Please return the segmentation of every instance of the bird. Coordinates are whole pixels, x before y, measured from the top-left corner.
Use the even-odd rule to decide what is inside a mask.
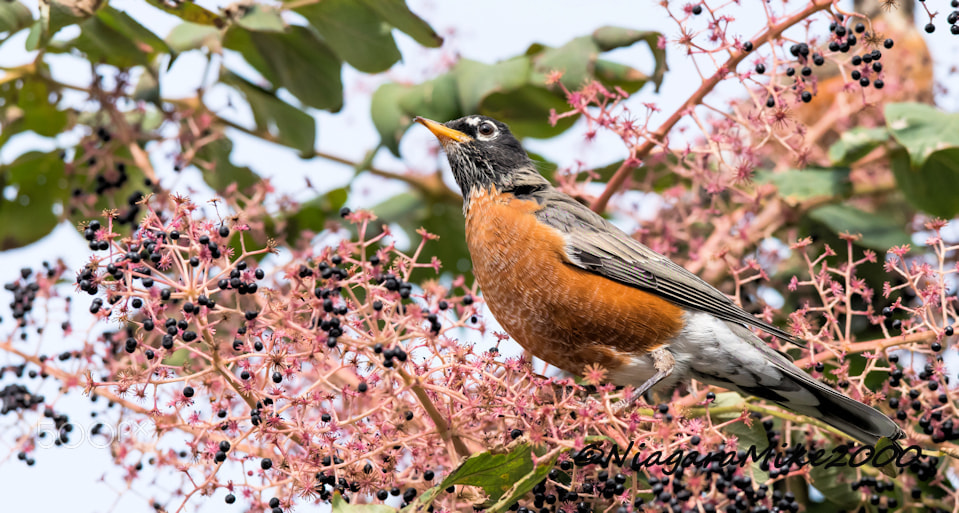
[[[466,239],[475,277],[491,313],[513,339],[539,359],[571,373],[581,375],[588,366],[603,366],[609,383],[636,388],[628,399],[630,405],[648,392],[667,393],[691,379],[765,399],[794,412],[818,419],[862,443],[874,445],[883,437],[895,440],[905,436],[897,424],[878,410],[839,393],[807,375],[785,355],[768,346],[749,328],[756,328],[787,341],[799,343],[792,335],[746,312],[722,292],[664,256],[654,252],[581,203],[557,189],[535,169],[535,165],[505,123],[480,115],[470,115],[444,123],[416,117],[440,142],[463,197]]]

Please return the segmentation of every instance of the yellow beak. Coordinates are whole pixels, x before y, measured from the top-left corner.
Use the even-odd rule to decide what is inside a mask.
[[[444,146],[448,142],[455,142],[459,143],[473,141],[472,137],[460,131],[449,128],[438,122],[417,116],[414,121],[423,125],[431,131]]]

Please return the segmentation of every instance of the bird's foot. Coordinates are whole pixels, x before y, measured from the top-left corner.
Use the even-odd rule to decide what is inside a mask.
[[[675,360],[671,352],[664,348],[658,348],[649,355],[653,358],[653,364],[657,372],[637,388],[634,391],[627,400],[620,403],[617,407],[618,412],[636,403],[648,391],[672,373],[675,365]]]

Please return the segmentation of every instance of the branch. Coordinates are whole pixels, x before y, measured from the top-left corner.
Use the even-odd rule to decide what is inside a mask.
[[[444,440],[451,441],[458,455],[462,458],[466,458],[470,456],[471,452],[459,436],[451,431],[449,425],[435,406],[420,384],[404,371],[399,370],[400,374],[414,393],[436,426],[438,432]]]
[[[450,201],[458,205],[462,201],[460,196],[447,187],[438,172],[431,175],[419,176],[408,174],[399,174],[386,171],[372,166],[370,162],[370,157],[359,163],[346,158],[323,152],[313,149],[313,156],[349,166],[357,172],[365,171],[376,176],[400,181],[419,191],[429,198]],[[215,114],[218,122],[249,135],[277,144],[284,144],[271,134],[252,130]]]
[[[878,351],[892,347],[931,340],[937,337],[937,333],[933,331],[924,331],[899,337],[878,339],[856,343],[848,344],[845,349],[844,354],[855,354],[870,351]],[[837,356],[835,352],[826,350],[806,357],[794,362],[796,366],[803,368],[808,367],[818,362],[830,360]]]

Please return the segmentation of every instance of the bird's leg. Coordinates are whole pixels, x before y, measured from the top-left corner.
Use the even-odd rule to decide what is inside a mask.
[[[654,367],[657,372],[635,390],[628,400],[624,403],[624,407],[632,405],[648,391],[653,387],[671,374],[675,364],[675,360],[671,352],[661,346],[650,353],[653,360]]]

